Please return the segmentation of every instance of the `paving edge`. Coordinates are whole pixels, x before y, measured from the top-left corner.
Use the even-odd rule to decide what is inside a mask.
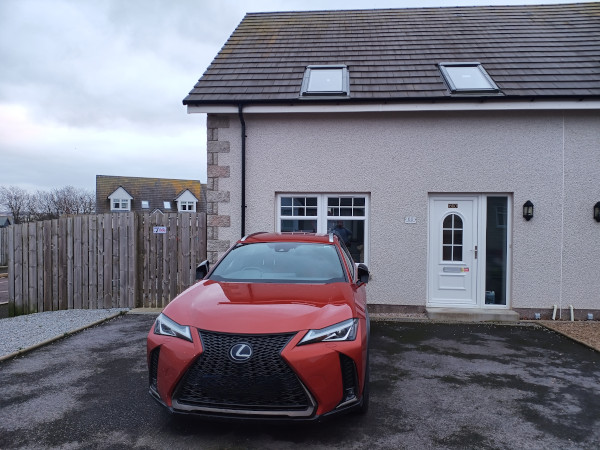
[[[0,356],[0,362],[11,359],[34,350],[47,345],[56,341],[72,335],[82,331],[88,328],[95,326],[119,316],[127,314],[127,311],[120,311],[101,319],[89,324],[83,326],[74,330],[67,331],[61,335],[54,337],[42,342],[29,347],[25,348],[4,356]]]

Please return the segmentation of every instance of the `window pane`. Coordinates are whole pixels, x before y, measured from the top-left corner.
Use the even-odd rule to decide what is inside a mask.
[[[491,90],[495,88],[484,75],[481,71],[478,66],[445,66],[446,71],[452,82],[457,90]]]
[[[316,220],[281,220],[281,232],[306,232],[317,233],[317,224]]]
[[[309,77],[307,92],[339,92],[343,91],[343,69],[339,68],[334,69],[311,69]]]
[[[292,197],[282,197],[281,200],[281,206],[292,206]]]
[[[328,232],[336,234],[344,243],[350,252],[352,259],[356,262],[364,262],[364,246],[365,242],[364,229],[364,220],[328,220],[327,225]]]
[[[306,206],[317,206],[317,198],[315,197],[310,197],[306,198]]]
[[[291,216],[292,214],[292,208],[290,207],[282,207],[281,210],[281,215],[286,216]]]
[[[299,197],[294,197],[293,200],[293,205],[296,206],[304,206],[305,204],[305,198]]]
[[[306,216],[317,216],[317,208],[306,208]]]
[[[451,245],[452,243],[452,231],[450,230],[443,230],[443,244],[446,245]]]
[[[339,206],[339,198],[331,197],[329,197],[328,200],[328,206]]]
[[[452,246],[443,246],[443,260],[446,261],[451,261],[452,259]]]
[[[443,222],[443,228],[448,229],[452,228],[452,215],[450,215],[446,217]]]
[[[352,216],[352,212],[353,212],[352,208],[340,208],[340,215],[343,216]]]
[[[343,206],[352,206],[352,198],[341,198],[340,201],[340,205]]]
[[[454,228],[457,229],[462,229],[463,227],[463,222],[461,218],[457,215],[453,215],[454,219]]]
[[[355,197],[354,200],[354,206],[365,206],[365,199],[362,197]]]
[[[462,246],[454,246],[453,249],[453,261],[462,261]]]
[[[328,208],[328,216],[340,216],[340,209],[338,208]]]
[[[461,230],[455,230],[454,233],[454,238],[453,243],[456,245],[462,245],[463,241],[463,231]]]
[[[508,201],[507,197],[487,197],[487,204],[486,252],[486,291],[485,300],[486,304],[495,304],[506,305],[507,300],[506,289],[507,245],[507,215]]]
[[[356,208],[355,207],[353,216],[365,216],[365,210],[362,208]]]

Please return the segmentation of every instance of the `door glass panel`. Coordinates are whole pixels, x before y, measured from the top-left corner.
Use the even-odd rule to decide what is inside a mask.
[[[457,214],[449,214],[443,221],[443,230],[442,228],[443,238],[442,244],[443,246],[442,257],[444,261],[462,261],[463,253],[462,245],[463,239],[462,219]]]
[[[507,197],[487,197],[487,204],[486,252],[486,282],[485,303],[489,304],[506,305],[506,288],[507,246],[507,213],[508,201]]]

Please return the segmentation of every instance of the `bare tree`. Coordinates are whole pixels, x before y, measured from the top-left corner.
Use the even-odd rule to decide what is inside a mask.
[[[13,217],[14,223],[18,224],[28,219],[28,211],[31,205],[31,196],[28,192],[21,188],[16,186],[0,186],[0,204],[9,210]]]
[[[5,187],[0,185],[0,206],[4,206],[12,213],[15,223],[54,219],[58,218],[62,215],[91,214],[95,213],[95,192],[68,186],[61,188],[56,188],[50,191],[38,191],[34,194],[30,194],[22,188],[11,186]]]

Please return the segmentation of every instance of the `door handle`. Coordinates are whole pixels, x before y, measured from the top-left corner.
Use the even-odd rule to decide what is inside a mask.
[[[478,246],[476,245],[474,249],[474,258],[477,259],[478,257]]]

